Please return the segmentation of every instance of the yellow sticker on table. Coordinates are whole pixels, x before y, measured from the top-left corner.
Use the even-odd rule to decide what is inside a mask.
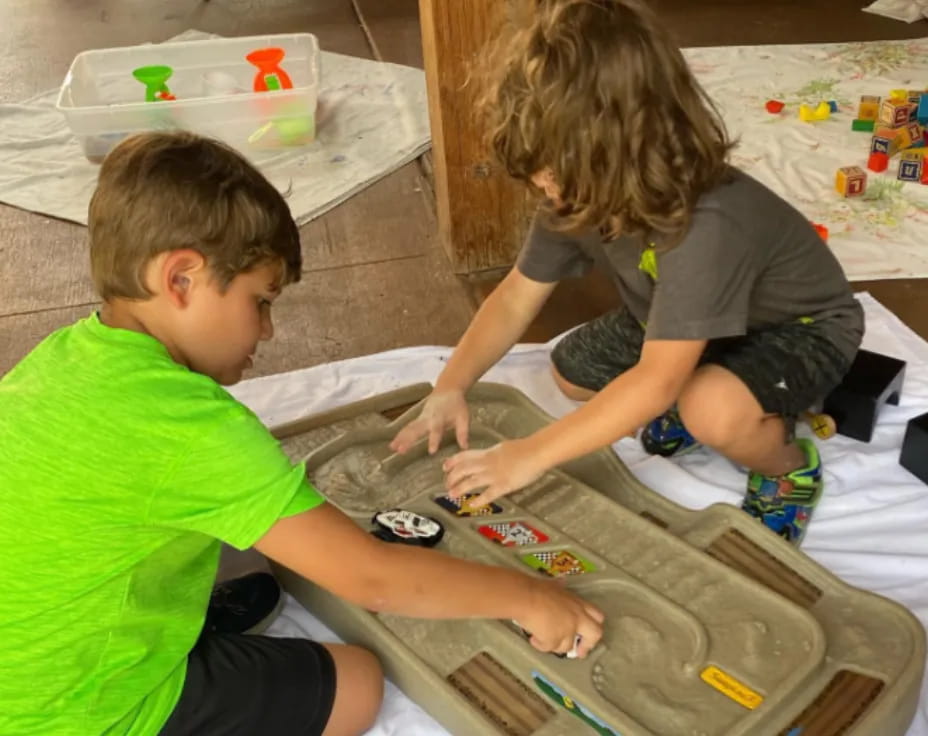
[[[763,701],[763,697],[733,677],[714,666],[708,666],[702,672],[700,676],[702,680],[720,692],[748,709],[753,709],[759,706]]]

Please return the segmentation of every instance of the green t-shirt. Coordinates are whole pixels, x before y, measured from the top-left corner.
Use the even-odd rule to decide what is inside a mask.
[[[307,483],[303,466],[293,466],[258,418],[211,379],[175,363],[158,340],[139,333],[106,327],[95,315],[50,335],[0,382],[0,735],[157,735],[179,698],[185,676],[187,656],[199,635],[218,564],[221,541],[242,549],[254,544],[277,520],[323,504],[323,498]]]

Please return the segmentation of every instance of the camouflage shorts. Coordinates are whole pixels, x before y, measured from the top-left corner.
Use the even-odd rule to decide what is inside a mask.
[[[820,401],[840,382],[850,367],[851,361],[831,341],[817,323],[792,322],[740,336],[710,340],[699,364],[717,364],[732,372],[743,381],[767,413],[794,418]],[[566,380],[578,386],[597,391],[638,362],[644,339],[644,328],[625,308],[607,313],[581,326],[563,338],[554,349],[552,359],[557,370]]]

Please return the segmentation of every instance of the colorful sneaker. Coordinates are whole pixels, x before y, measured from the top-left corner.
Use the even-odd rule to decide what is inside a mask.
[[[256,572],[237,579],[229,580],[216,585],[211,594],[203,630],[213,633],[234,634],[250,634],[259,633],[268,627],[282,607],[284,601],[279,585],[271,574],[264,572]]]
[[[823,487],[821,459],[812,440],[801,438],[795,441],[807,458],[806,466],[781,476],[767,476],[751,471],[749,475],[747,492],[741,508],[756,518],[773,531],[797,547],[804,537],[809,519],[821,495]]]
[[[658,455],[666,457],[677,456],[693,451],[701,446],[688,431],[682,422],[675,406],[645,426],[641,435],[641,442],[646,452],[653,455]]]

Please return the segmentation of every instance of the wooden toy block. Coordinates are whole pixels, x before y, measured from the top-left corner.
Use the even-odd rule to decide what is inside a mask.
[[[909,123],[904,126],[896,129],[894,139],[896,143],[898,150],[903,150],[909,147],[914,142],[910,131],[908,127]],[[921,138],[921,132],[919,131],[917,138],[919,141]]]
[[[852,130],[860,132],[873,132],[875,128],[875,121],[871,120],[859,119],[859,118],[852,121]]]
[[[901,360],[869,351],[860,348],[849,371],[840,384],[825,399],[823,411],[834,419],[839,433],[864,442],[870,442],[881,406],[886,403],[898,405],[903,385],[906,363]]]
[[[901,465],[923,482],[928,484],[928,412],[912,419],[908,422],[899,461]]]
[[[871,141],[871,151],[880,151],[885,153],[891,158],[899,152],[898,129],[892,129],[877,127]]]
[[[916,118],[919,123],[924,126],[928,126],[928,93],[922,93],[920,97],[916,112]]]
[[[878,151],[872,151],[868,160],[867,168],[877,173],[885,171],[888,167],[889,157],[886,153]]]
[[[799,108],[798,115],[800,120],[804,122],[813,122],[815,119],[815,115],[812,109],[809,105],[805,104],[801,104]]]
[[[928,165],[924,165],[922,169],[922,173],[921,184],[928,185]]]
[[[911,142],[908,146],[909,149],[925,148],[925,129],[917,123],[909,123],[909,125],[906,129]]]
[[[419,384],[312,417],[304,417],[276,431],[290,457],[304,461],[308,477],[330,503],[366,531],[376,510],[394,507],[425,515],[437,514],[446,531],[436,550],[449,555],[541,575],[531,569],[537,560],[549,569],[573,571],[560,580],[606,613],[603,638],[587,659],[564,659],[534,650],[517,623],[483,619],[427,620],[368,610],[339,598],[281,566],[273,567],[285,589],[346,641],[374,650],[392,682],[457,736],[772,736],[903,736],[917,711],[926,653],[925,630],[908,610],[886,598],[851,586],[732,505],[719,503],[696,512],[678,505],[637,480],[609,447],[547,472],[529,488],[499,500],[503,513],[487,518],[462,517],[436,505],[433,499],[445,493],[441,463],[455,448],[431,456],[423,449],[400,455],[390,452],[389,441],[419,413],[408,405],[427,396],[431,387]],[[551,418],[513,388],[479,383],[469,391],[472,442],[479,447],[525,435],[549,425]]]
[[[768,112],[772,114],[778,114],[785,108],[785,103],[781,101],[777,100],[770,100],[766,102],[765,107]]]
[[[907,98],[910,108],[910,120],[916,123],[918,115],[918,108],[921,96],[927,92],[928,90],[909,90]]]
[[[871,153],[878,152],[886,154],[890,158],[893,154],[892,148],[893,140],[882,136],[874,135],[871,139]]]
[[[890,99],[884,101],[880,108],[879,120],[881,124],[891,128],[897,128],[909,122],[910,114],[909,104],[907,99],[900,101]]]
[[[909,91],[905,89],[892,89],[889,95],[889,99],[893,101],[906,101],[908,98]]]
[[[904,152],[900,161],[897,178],[902,181],[913,182],[918,182],[921,180],[924,167],[924,158],[916,153]]]
[[[867,180],[867,174],[863,169],[857,166],[849,166],[838,169],[836,176],[836,180],[835,187],[838,193],[845,197],[861,196],[865,192]]]
[[[879,96],[863,95],[860,100],[857,117],[861,120],[869,120],[876,121],[879,115],[881,98]]]
[[[839,113],[839,106],[837,100],[829,100],[828,102],[829,108],[831,113]]]

